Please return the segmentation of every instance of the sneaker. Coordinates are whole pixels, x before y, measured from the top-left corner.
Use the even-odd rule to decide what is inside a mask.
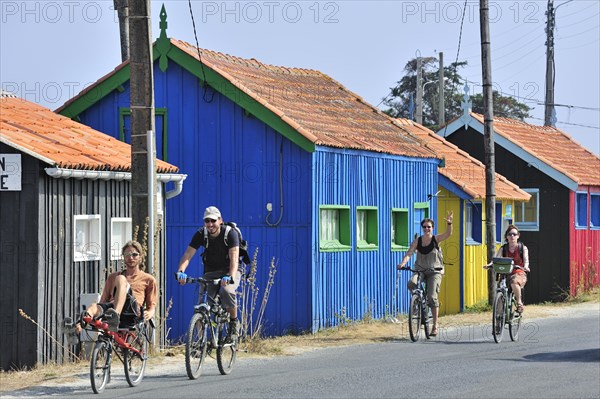
[[[113,332],[117,332],[118,331],[120,315],[112,308],[111,308],[107,310],[106,311],[103,316],[104,321],[108,324],[108,329]]]
[[[238,336],[238,326],[237,319],[233,319],[235,320],[230,320],[228,327],[227,338],[226,336],[225,343],[229,344],[233,343],[237,340]]]

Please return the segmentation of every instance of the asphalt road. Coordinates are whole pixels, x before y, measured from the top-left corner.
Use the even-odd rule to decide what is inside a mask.
[[[196,381],[187,380],[184,365],[151,371],[137,388],[128,388],[121,371],[114,372],[112,381],[101,395],[93,395],[85,374],[76,383],[39,387],[18,392],[4,393],[1,397],[30,397],[42,395],[55,397],[188,398],[477,398],[600,398],[600,304],[578,308],[562,316],[526,321],[522,327],[519,342],[511,342],[507,330],[500,345],[494,342],[488,326],[466,327],[460,329],[445,327],[436,339],[414,343],[407,341],[318,349],[294,356],[263,359],[241,358],[230,376],[221,376],[214,361],[207,363],[202,376]]]

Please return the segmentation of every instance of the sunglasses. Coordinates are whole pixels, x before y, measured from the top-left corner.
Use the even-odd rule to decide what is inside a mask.
[[[429,229],[433,228],[433,226],[425,225],[427,226],[422,226],[423,229]]]
[[[126,253],[122,255],[125,257],[131,257],[135,258],[139,256],[141,254],[137,253]]]
[[[509,233],[506,235],[511,236],[517,236],[520,234],[518,233]]]
[[[214,223],[212,224],[216,223],[217,220],[215,219],[206,218],[205,220],[204,218],[204,223],[208,224],[209,223]]]

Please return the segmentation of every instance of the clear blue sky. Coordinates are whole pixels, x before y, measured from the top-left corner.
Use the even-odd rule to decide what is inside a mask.
[[[417,55],[435,56],[442,51],[447,65],[457,58],[464,0],[447,1],[193,1],[192,5],[200,47],[277,65],[315,69],[327,74],[372,104],[376,106],[402,76],[405,64]],[[112,0],[90,1],[0,1],[0,81],[3,89],[54,110],[85,87],[116,67],[121,61],[118,23]],[[557,108],[557,126],[594,153],[600,154],[600,2],[593,0],[556,0],[555,58],[556,62],[555,103],[567,105]],[[490,22],[492,53],[492,77],[495,89],[514,95],[534,108],[530,123],[543,125],[545,78],[545,45],[546,1],[506,1],[490,1]],[[458,59],[468,61],[469,66],[460,73],[471,82],[473,92],[481,92],[481,63],[478,1],[469,0],[467,4]],[[188,0],[164,1],[168,15],[168,35],[195,44]],[[159,11],[163,2],[152,1],[152,17],[153,40],[159,35]]]

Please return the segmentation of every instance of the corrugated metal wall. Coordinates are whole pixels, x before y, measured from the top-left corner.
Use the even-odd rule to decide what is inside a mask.
[[[39,178],[39,161],[0,142],[0,154],[21,154],[22,191],[0,191],[0,235],[1,239],[0,260],[0,369],[6,370],[33,366],[37,360],[36,353],[38,330],[34,324],[19,315],[18,309],[22,309],[28,316],[36,318],[38,310],[37,298],[38,292],[38,254],[39,250],[38,233],[39,218],[38,213],[38,206],[40,199],[38,192]]]
[[[571,191],[570,198],[570,213],[571,217],[570,226],[570,246],[571,250],[570,259],[570,294],[575,295],[596,285],[600,285],[600,229],[591,229],[589,220],[591,212],[587,211],[588,217],[587,228],[575,228],[575,209],[576,193]],[[600,193],[600,187],[580,186],[577,191],[580,192],[588,192],[587,199],[588,208],[591,208],[590,192],[596,194]]]
[[[453,211],[453,229],[452,236],[439,244],[443,252],[445,268],[445,272],[440,289],[439,295],[440,305],[440,315],[451,314],[457,313],[461,311],[461,298],[463,289],[462,284],[463,269],[461,239],[463,220],[461,216],[461,200],[450,192],[440,187],[437,198],[438,204],[438,214],[435,227],[434,234],[441,234],[445,232],[447,227],[445,219],[448,212]]]
[[[409,226],[413,226],[413,203],[427,201],[427,195],[437,192],[437,161],[429,159],[416,159],[364,152],[319,147],[313,156],[313,193],[312,236],[314,244],[312,330],[339,324],[345,317],[356,320],[366,316],[381,318],[397,309],[406,312],[408,297],[406,283],[409,273],[403,272],[398,283],[396,267],[405,253],[391,251],[391,208],[409,208]],[[319,247],[319,205],[350,205],[351,250],[342,252],[320,252]],[[376,206],[378,210],[378,227],[379,245],[377,251],[356,251],[356,206]],[[430,215],[437,214],[435,199],[431,204]],[[410,237],[419,232],[412,231]]]
[[[129,182],[80,179],[55,179],[45,175],[42,168],[40,195],[40,221],[39,238],[40,246],[39,269],[39,294],[37,298],[38,307],[37,322],[62,344],[66,346],[60,325],[65,316],[73,317],[79,314],[79,296],[83,293],[100,292],[108,272],[120,270],[121,266],[118,261],[110,261],[110,231],[111,217],[126,217],[130,216]],[[98,213],[101,217],[101,261],[73,262],[73,215],[92,215]],[[65,350],[59,346],[50,336],[40,333],[38,343],[38,361],[44,362],[49,360],[62,361],[63,356],[68,356]]]

